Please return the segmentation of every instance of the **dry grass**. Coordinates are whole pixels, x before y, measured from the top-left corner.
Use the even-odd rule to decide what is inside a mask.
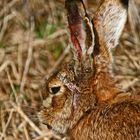
[[[70,58],[68,46],[68,35],[66,29],[67,25],[63,0],[54,1],[54,0],[43,1],[35,0],[24,0],[21,2],[17,0],[1,0],[0,3],[0,70],[0,140],[36,140],[49,139],[53,136],[57,139],[62,139],[58,136],[56,136],[43,125],[39,125],[37,117],[37,112],[43,99],[43,95],[41,91],[43,85],[46,77],[50,76],[53,72],[60,68],[64,59],[66,61]],[[139,0],[135,0],[136,4],[132,2],[129,14],[129,20],[122,35],[119,47],[114,51],[115,59],[114,71],[117,81],[125,90],[129,90],[135,93],[140,92],[140,21],[140,4]],[[98,1],[97,0],[93,3],[89,2],[87,5],[90,7],[89,12],[95,11]],[[91,7],[95,7],[92,10]]]

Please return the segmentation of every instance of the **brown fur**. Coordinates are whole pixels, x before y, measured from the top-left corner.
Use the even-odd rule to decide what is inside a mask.
[[[110,106],[111,105],[101,105],[100,108],[95,108],[95,110],[87,114],[85,114],[84,118],[80,120],[73,130],[70,132],[74,139],[79,140],[91,140],[89,139],[100,140],[102,139],[107,140],[138,140],[140,137],[140,104],[135,102],[127,101],[125,102],[117,103]]]
[[[56,75],[51,77],[49,81],[46,86],[47,92],[47,97],[43,104],[42,109],[39,113],[39,117],[41,122],[51,127],[55,131],[61,134],[68,135],[70,139],[79,140],[126,140],[124,139],[133,140],[138,140],[140,137],[140,100],[132,97],[131,93],[127,93],[122,90],[116,85],[115,80],[112,73],[112,61],[110,49],[116,46],[117,44],[123,28],[127,17],[127,0],[121,1],[123,0],[104,0],[100,7],[95,14],[93,21],[93,26],[90,27],[93,31],[95,37],[88,37],[88,39],[94,39],[92,66],[89,60],[91,57],[85,55],[83,48],[81,48],[81,42],[83,42],[82,38],[86,38],[85,35],[87,30],[83,29],[82,18],[78,16],[78,26],[76,22],[69,17],[69,26],[71,26],[71,19],[73,26],[73,30],[71,30],[72,41],[75,47],[79,47],[80,49],[80,59],[75,59],[75,61],[65,65],[63,69]],[[66,0],[67,4],[67,7],[75,5],[75,0]],[[83,32],[76,32],[75,28],[77,25]],[[74,55],[78,57],[77,53],[79,52],[74,50]],[[85,40],[85,44],[93,44],[91,43],[87,43],[87,40]],[[88,27],[92,24],[88,21]],[[51,89],[56,88],[54,92]],[[68,12],[71,12],[72,7]],[[74,6],[75,9],[79,7]],[[80,38],[76,37],[80,35]],[[75,37],[75,32],[77,33]],[[84,33],[84,37],[82,36]],[[93,33],[89,34],[92,35]]]

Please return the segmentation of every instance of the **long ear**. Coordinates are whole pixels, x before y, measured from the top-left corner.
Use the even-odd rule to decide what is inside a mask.
[[[94,36],[92,27],[92,23],[86,11],[84,4],[82,0],[67,0],[65,1],[65,5],[67,12],[68,24],[70,32],[71,38],[72,44],[73,42],[73,48],[72,46],[73,53],[77,62],[81,64],[83,61],[85,64],[85,61],[88,62],[87,59],[88,61],[90,56],[91,58],[91,52],[92,52],[93,52]],[[91,51],[91,48],[93,50]]]
[[[93,19],[94,26],[95,40],[94,55],[101,54],[102,57],[103,55],[103,58],[108,58],[110,54],[109,52],[110,48],[116,47],[117,44],[125,24],[127,17],[128,0],[104,0],[104,1],[99,8],[95,14],[94,18]]]

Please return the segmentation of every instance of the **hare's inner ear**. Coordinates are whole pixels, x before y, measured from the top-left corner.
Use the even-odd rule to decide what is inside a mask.
[[[104,0],[104,1],[99,8],[95,14],[93,20],[94,27],[95,39],[94,55],[96,55],[96,52],[100,53],[102,56],[107,57],[108,57],[109,53],[109,49],[115,47],[116,47],[117,44],[125,24],[127,17],[128,0]],[[98,51],[95,50],[97,49]]]
[[[93,32],[92,25],[90,18],[89,18],[85,8],[84,4],[82,0],[66,0],[65,3],[66,8],[67,12],[67,16],[69,29],[70,31],[71,41],[73,45],[72,49],[74,56],[75,60],[79,63],[80,62],[85,62],[91,54],[90,48],[92,47],[92,52],[93,50],[93,46],[94,36]]]

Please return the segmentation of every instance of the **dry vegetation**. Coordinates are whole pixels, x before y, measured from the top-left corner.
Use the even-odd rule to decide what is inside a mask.
[[[61,67],[63,60],[67,61],[70,57],[68,45],[68,41],[67,24],[64,6],[64,0],[54,1],[56,0],[21,0],[23,1],[15,0],[1,0],[0,3],[0,70],[0,140],[34,140],[49,139],[53,136],[60,140],[59,136],[56,136],[44,126],[39,124],[37,118],[37,111],[39,108],[43,98],[42,87],[46,78]],[[113,51],[115,58],[114,72],[118,83],[126,90],[130,90],[131,92],[140,93],[140,9],[140,4],[139,0],[131,0],[131,3],[129,11],[129,18],[117,49]],[[89,12],[94,12],[98,5],[99,0],[92,2],[87,0],[87,5],[89,8]]]

